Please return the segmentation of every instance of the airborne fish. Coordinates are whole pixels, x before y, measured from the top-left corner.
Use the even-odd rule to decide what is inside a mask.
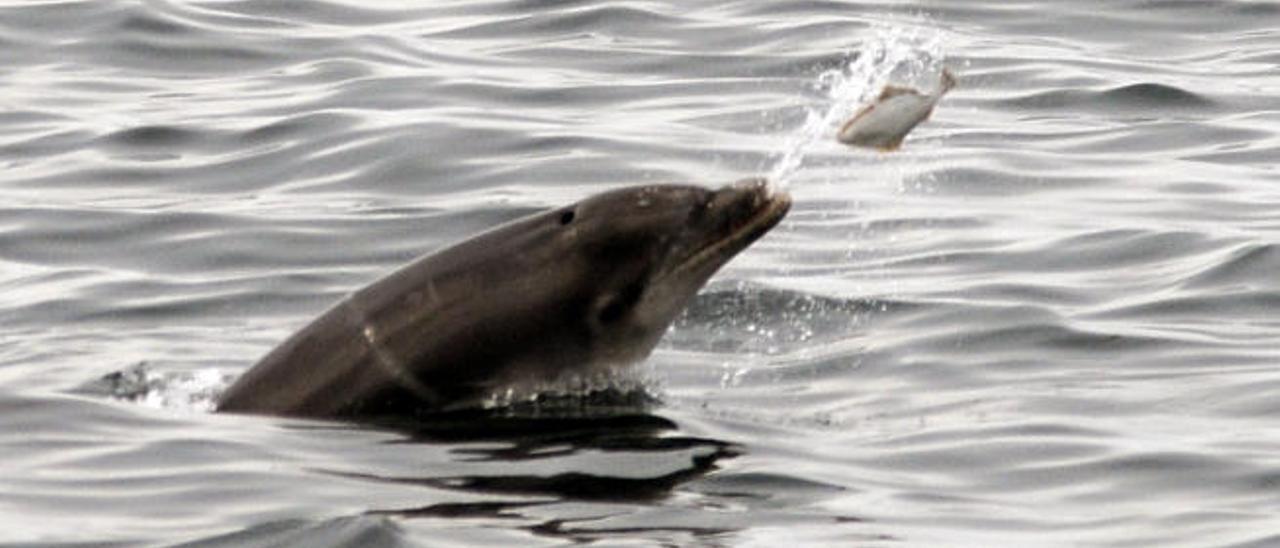
[[[875,101],[862,109],[852,118],[842,126],[837,135],[837,139],[844,144],[878,149],[882,151],[892,151],[898,148],[907,134],[917,125],[928,118],[940,98],[956,85],[956,79],[947,69],[942,70],[940,87],[935,93],[927,95],[915,89],[890,85],[885,87]]]

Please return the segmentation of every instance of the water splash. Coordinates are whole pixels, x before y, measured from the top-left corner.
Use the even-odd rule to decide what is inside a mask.
[[[780,154],[774,158],[769,178],[780,188],[788,188],[792,177],[803,164],[806,156],[819,141],[834,139],[835,129],[861,106],[872,100],[889,81],[914,85],[926,75],[939,72],[943,61],[942,34],[935,28],[923,25],[877,25],[870,28],[870,35],[858,49],[847,52],[841,67],[820,73],[811,86],[818,92],[818,99],[806,107],[806,121],[791,136]]]
[[[553,380],[512,386],[489,395],[480,405],[486,409],[518,409],[524,412],[537,412],[560,413],[570,409],[630,408],[641,407],[657,401],[660,388],[656,380],[650,378],[638,368],[619,368],[587,373],[568,374]]]
[[[186,410],[196,412],[211,412],[215,407],[217,396],[228,386],[235,375],[216,368],[205,368],[192,371],[162,372],[154,371],[145,361],[123,370],[111,373],[78,389],[78,392],[102,395],[155,408]]]
[[[218,396],[231,382],[235,375],[215,368],[209,368],[192,371],[165,375],[160,381],[158,388],[150,391],[138,401],[143,405],[167,409],[182,409],[200,412],[212,412],[215,408]]]

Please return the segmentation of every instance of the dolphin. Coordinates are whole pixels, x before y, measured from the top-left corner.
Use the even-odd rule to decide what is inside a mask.
[[[605,192],[574,204],[515,220],[416,260],[344,298],[262,358],[219,397],[217,411],[325,418],[419,415],[476,406],[488,396],[513,387],[532,386],[571,374],[593,374],[644,360],[689,300],[722,265],[774,227],[790,209],[790,198],[761,179],[748,179],[716,190],[684,185],[647,185]]]

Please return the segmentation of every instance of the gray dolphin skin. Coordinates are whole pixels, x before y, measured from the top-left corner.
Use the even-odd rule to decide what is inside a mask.
[[[606,192],[571,205],[513,221],[417,260],[345,298],[273,350],[225,391],[218,403],[218,411],[313,417],[412,415],[474,406],[497,390],[557,379],[567,373],[590,373],[643,361],[687,302],[721,266],[776,225],[790,208],[790,197],[755,178],[714,190],[684,185],[648,185]]]

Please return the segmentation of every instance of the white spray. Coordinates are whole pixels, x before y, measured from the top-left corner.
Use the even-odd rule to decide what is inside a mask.
[[[927,26],[878,25],[871,28],[867,39],[853,51],[846,54],[847,61],[839,68],[828,70],[818,75],[812,86],[821,94],[817,100],[806,106],[806,121],[787,140],[781,152],[773,161],[769,179],[779,188],[786,189],[794,175],[802,165],[808,152],[812,151],[819,142],[834,141],[835,129],[862,105],[872,100],[891,78],[909,82],[938,70],[943,58],[941,33]]]

